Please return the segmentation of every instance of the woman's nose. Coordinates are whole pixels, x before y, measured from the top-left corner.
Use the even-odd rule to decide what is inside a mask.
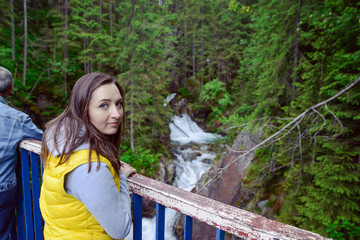
[[[120,110],[115,106],[117,105],[113,105],[111,108],[111,114],[110,112],[111,117],[116,118],[116,119],[120,118],[121,114],[120,111],[122,110]]]

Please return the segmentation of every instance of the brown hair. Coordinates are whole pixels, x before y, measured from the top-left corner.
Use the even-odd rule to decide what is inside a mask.
[[[53,139],[55,149],[59,152],[59,134],[61,130],[65,138],[63,147],[60,153],[60,159],[57,165],[60,165],[68,161],[72,152],[81,145],[88,142],[89,144],[89,172],[91,168],[90,160],[91,156],[91,151],[95,149],[98,159],[98,169],[100,165],[99,155],[103,156],[109,160],[114,168],[119,172],[121,164],[118,158],[119,148],[121,142],[121,138],[124,132],[125,116],[125,94],[123,89],[114,77],[103,73],[91,73],[83,76],[76,82],[72,90],[68,106],[65,109],[63,113],[48,123],[43,136],[42,147],[42,152],[41,154],[44,166],[46,166],[46,162],[49,154],[49,150],[47,144],[47,139]],[[105,135],[98,130],[90,121],[88,111],[91,97],[94,90],[103,85],[114,83],[119,90],[124,102],[123,109],[124,112],[122,121],[116,134],[112,135]],[[85,134],[83,132],[85,126]]]

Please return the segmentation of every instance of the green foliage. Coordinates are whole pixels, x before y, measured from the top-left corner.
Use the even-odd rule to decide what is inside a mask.
[[[4,67],[10,71],[14,70],[13,69],[13,62],[11,58],[11,54],[12,52],[10,48],[6,48],[2,46],[0,46],[0,66]]]
[[[58,115],[66,104],[71,87],[77,79],[85,73],[97,71],[106,72],[116,76],[126,92],[126,127],[133,126],[132,138],[128,130],[123,142],[127,147],[132,140],[135,149],[125,148],[122,159],[137,168],[138,172],[155,177],[159,156],[167,151],[164,142],[168,137],[168,122],[172,114],[171,108],[162,106],[169,89],[188,99],[194,108],[211,107],[210,128],[214,121],[223,125],[216,130],[227,129],[228,139],[233,139],[243,127],[263,133],[262,139],[270,136],[286,125],[288,121],[312,106],[332,96],[357,79],[360,74],[360,19],[359,4],[354,1],[300,1],[267,0],[249,1],[228,0],[180,1],[113,1],[105,0],[97,1],[83,0],[69,1],[66,7],[63,1],[28,1],[28,50],[27,85],[22,87],[23,51],[24,42],[23,23],[23,2],[14,0],[15,38],[16,60],[12,60],[10,1],[0,2],[0,64],[13,72],[15,79],[15,94],[8,98],[11,105],[39,114],[42,120],[48,120]],[[359,115],[360,89],[359,84],[321,109],[310,112],[293,130],[277,142],[257,151],[254,162],[247,172],[244,182],[255,194],[249,206],[256,206],[256,201],[268,199],[271,210],[268,216],[287,223],[339,239],[355,237],[359,220],[359,145],[360,119]],[[39,106],[44,96],[49,106]],[[248,207],[258,212],[257,207]]]
[[[59,106],[48,106],[47,109],[49,110],[45,111],[42,112],[43,116],[48,117],[46,118],[50,118],[52,116],[56,115],[60,115],[62,113],[63,109],[58,107]]]
[[[231,0],[229,3],[229,7],[231,11],[236,11],[240,3],[235,0]]]
[[[187,80],[186,92],[187,96],[186,97],[188,98],[189,102],[197,102],[199,98],[200,94],[202,90],[202,88],[198,80],[196,79],[191,78]],[[180,91],[184,88],[182,88],[178,90]]]
[[[256,84],[256,88],[254,92],[258,105],[254,112],[257,117],[268,116],[282,116],[281,106],[289,104],[292,94],[292,81],[290,72],[293,65],[293,50],[294,42],[293,40],[296,36],[296,20],[297,2],[271,0],[273,1],[260,1],[255,6],[256,12],[253,16],[255,33],[252,40],[254,47],[248,48],[253,54],[252,61],[250,64],[254,65],[253,72],[253,76],[250,80]]]
[[[158,168],[160,153],[156,153],[156,154],[151,153],[149,149],[144,149],[140,147],[136,148],[135,151],[131,151],[131,149],[124,146],[120,147],[125,151],[121,154],[120,160],[124,162],[129,164],[137,170],[137,173],[148,176],[154,178],[156,177],[156,173]]]
[[[213,103],[217,101],[226,91],[225,86],[225,84],[217,79],[215,79],[205,84],[201,93],[200,96],[199,100],[201,101]]]
[[[232,91],[233,96],[241,102],[255,107],[250,120],[261,117],[274,116],[279,118],[269,120],[266,126],[263,121],[254,121],[254,126],[259,125],[267,138],[287,124],[286,118],[292,118],[314,105],[334,95],[359,77],[359,41],[360,25],[358,21],[359,10],[351,4],[338,1],[327,1],[323,4],[315,2],[310,3],[302,2],[300,11],[297,15],[297,3],[278,1],[260,1],[250,7],[254,13],[252,20],[255,32],[251,35],[252,40],[245,50],[246,69],[240,69],[236,84],[237,89],[247,89],[240,92]],[[359,138],[357,134],[360,125],[357,111],[359,102],[359,87],[356,86],[317,112],[310,112],[295,129],[277,142],[258,151],[256,160],[249,169],[244,181],[255,191],[254,202],[264,199],[274,199],[274,185],[284,185],[282,194],[286,196],[280,211],[276,215],[276,219],[306,229],[325,235],[330,235],[326,231],[327,225],[340,217],[356,225],[359,224],[360,193],[359,188]],[[242,125],[244,115],[236,112],[223,122],[227,124]],[[302,55],[294,62],[296,40],[300,40],[298,47]],[[276,203],[271,207],[276,214]],[[248,94],[246,90],[251,91],[253,95]]]
[[[200,94],[199,100],[202,102],[207,104],[211,108],[212,112],[212,118],[213,120],[217,120],[232,103],[233,103],[230,96],[225,87],[224,83],[216,79],[214,80],[209,82],[204,85],[203,89]]]
[[[125,86],[127,106],[132,106],[127,113],[129,123],[133,126],[130,139],[135,148],[141,147],[162,152],[163,148],[158,140],[168,134],[168,128],[164,128],[166,125],[171,113],[169,108],[163,108],[163,101],[169,93],[165,90],[169,81],[167,75],[167,71],[168,63],[164,61],[165,53],[165,46],[172,43],[167,24],[168,19],[172,17],[170,13],[162,15],[162,7],[166,8],[166,5],[158,8],[155,4],[150,4],[146,1],[121,1],[115,8],[115,12],[120,16],[127,16],[121,18],[118,25],[118,31],[114,32],[114,39],[109,53],[115,61],[111,62],[113,68],[122,70],[119,76],[120,83]],[[167,50],[171,51],[171,46]]]
[[[360,181],[359,166],[355,161],[354,156],[358,155],[360,149],[349,149],[346,145],[327,142],[323,144],[324,151],[322,155],[317,158],[317,161],[312,162],[305,171],[313,179],[311,184],[304,187],[305,191],[304,195],[299,197],[301,204],[297,205],[297,209],[300,216],[295,217],[302,227],[325,234],[326,227],[322,224],[334,221],[339,215],[339,209],[341,212],[341,216],[357,224],[360,224],[360,188],[353,186],[360,186]]]
[[[360,237],[360,226],[348,221],[342,217],[338,217],[336,220],[331,223],[325,225],[328,227],[326,231],[328,232],[331,238],[338,240],[352,240],[359,239]]]
[[[231,0],[229,4],[229,8],[230,10],[235,12],[237,11],[240,4],[241,3],[235,0]],[[240,11],[241,9],[241,13],[246,13],[250,11],[250,6],[248,6],[242,5]]]
[[[181,87],[178,91],[179,94],[184,97],[190,97],[190,93],[188,89],[182,88]]]
[[[242,104],[234,113],[229,115],[230,116],[223,116],[220,118],[220,122],[222,123],[224,127],[226,132],[233,138],[235,138],[244,128],[251,132],[252,129],[256,129],[252,123],[253,118],[251,115],[252,110],[253,112],[253,107],[250,106],[246,104]]]

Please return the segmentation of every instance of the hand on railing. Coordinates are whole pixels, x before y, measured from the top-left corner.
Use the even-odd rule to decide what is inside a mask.
[[[136,172],[136,170],[132,167],[131,166],[131,165],[124,163],[122,163],[121,167],[120,172],[124,173],[127,177],[134,175]]]

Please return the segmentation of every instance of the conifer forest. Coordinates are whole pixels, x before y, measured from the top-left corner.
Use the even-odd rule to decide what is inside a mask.
[[[273,219],[335,239],[360,239],[360,3],[356,0],[120,0],[0,0],[0,65],[10,70],[15,78],[14,92],[7,100],[9,104],[29,114],[38,126],[44,130],[45,123],[59,114],[66,106],[73,84],[83,75],[90,72],[106,72],[118,78],[126,93],[126,135],[122,145],[122,159],[132,163],[141,174],[156,178],[159,159],[172,159],[168,149],[169,133],[168,124],[175,111],[168,105],[164,107],[164,98],[175,92],[178,99],[187,99],[189,112],[206,112],[201,119],[194,115],[194,119],[204,123],[206,130],[224,135],[222,143],[229,146],[242,131],[257,132],[263,142],[255,151],[255,156],[242,181],[258,200],[265,198],[278,209]]]

